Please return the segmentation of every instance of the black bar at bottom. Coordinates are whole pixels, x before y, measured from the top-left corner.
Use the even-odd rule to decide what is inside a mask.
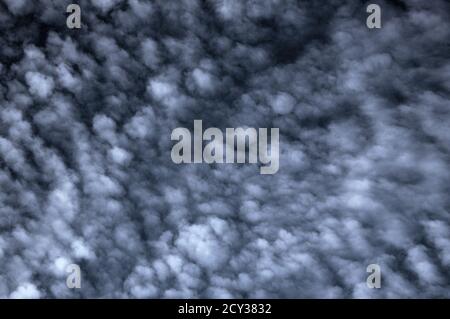
[[[397,308],[404,316],[410,314],[417,316],[421,314],[429,315],[431,313],[447,313],[450,304],[449,300],[433,300],[429,299],[409,300],[378,300],[296,299],[185,299],[143,300],[117,299],[97,299],[93,300],[69,299],[59,300],[48,299],[44,300],[0,300],[0,311],[10,310],[16,315],[23,311],[34,314],[79,316],[84,318],[88,314],[93,316],[98,310],[98,314],[105,314],[105,311],[113,313],[115,317],[125,317],[135,314],[139,314],[145,318],[161,317],[166,318],[289,318],[293,317],[298,318],[325,315],[335,316],[339,315],[374,316],[385,316],[390,313],[388,309]]]

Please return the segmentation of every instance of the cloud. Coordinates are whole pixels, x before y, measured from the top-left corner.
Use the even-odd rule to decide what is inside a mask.
[[[64,17],[65,4],[42,0],[33,2],[9,1],[1,2],[0,79],[0,297],[11,298],[232,298],[388,298],[449,297],[450,277],[449,199],[450,171],[448,130],[450,74],[448,50],[450,8],[447,1],[381,1],[382,29],[368,30],[364,5],[353,1],[317,3],[306,1],[119,1],[80,1],[82,30],[67,30]],[[174,164],[171,160],[171,131],[178,127],[192,128],[194,119],[202,119],[204,127],[279,127],[280,131],[280,169],[275,175],[261,176],[257,165],[227,164]],[[67,289],[65,267],[73,262],[81,266],[82,289]],[[382,289],[368,289],[366,266],[375,263],[381,265]]]

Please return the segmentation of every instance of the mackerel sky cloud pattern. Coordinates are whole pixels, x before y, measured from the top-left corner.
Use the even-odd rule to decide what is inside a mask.
[[[0,298],[230,298],[339,298],[450,297],[450,2],[443,0],[375,1],[382,8],[382,29],[366,28],[366,3],[360,1],[192,0],[169,1],[80,0],[82,29],[66,28],[66,6],[73,1],[0,0]],[[275,175],[260,175],[258,164],[174,164],[170,158],[172,130],[177,127],[192,128],[195,119],[202,119],[204,127],[276,127],[280,128],[280,169]],[[74,263],[81,267],[82,289],[67,289],[65,266]],[[375,263],[381,266],[382,288],[368,289],[366,266]]]

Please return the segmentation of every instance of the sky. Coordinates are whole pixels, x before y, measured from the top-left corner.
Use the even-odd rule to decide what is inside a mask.
[[[450,298],[450,3],[444,0],[372,1],[381,7],[381,29],[366,28],[368,1],[208,0],[153,1],[129,0],[50,1],[0,0],[0,298]],[[279,172],[261,176],[259,164],[174,164],[171,159],[171,131],[180,126],[192,130],[195,119],[203,120],[203,128],[280,128]],[[81,5],[81,29],[68,29],[66,6],[73,2]],[[379,264],[381,272],[381,289],[371,289],[366,285],[367,265]],[[69,289],[66,284],[68,264],[80,265],[81,289]]]

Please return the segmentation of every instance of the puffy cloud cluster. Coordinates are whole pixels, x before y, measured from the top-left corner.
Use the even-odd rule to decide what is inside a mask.
[[[82,28],[69,30],[65,23],[65,8],[71,1],[4,1],[0,4],[0,296],[8,298],[54,298],[77,297],[151,298],[197,297],[218,298],[314,297],[337,298],[450,297],[450,55],[450,4],[445,0],[378,1],[382,9],[382,29],[369,30],[366,26],[366,4],[357,1],[187,0],[176,1],[112,0],[80,0]],[[170,132],[177,127],[192,127],[194,119],[202,119],[205,127],[280,127],[280,169],[276,175],[260,175],[257,165],[231,164],[214,165],[202,164],[175,165],[170,159]],[[382,268],[382,289],[369,289],[366,285],[366,266],[375,262]],[[82,270],[82,289],[67,289],[65,268],[75,262]]]

